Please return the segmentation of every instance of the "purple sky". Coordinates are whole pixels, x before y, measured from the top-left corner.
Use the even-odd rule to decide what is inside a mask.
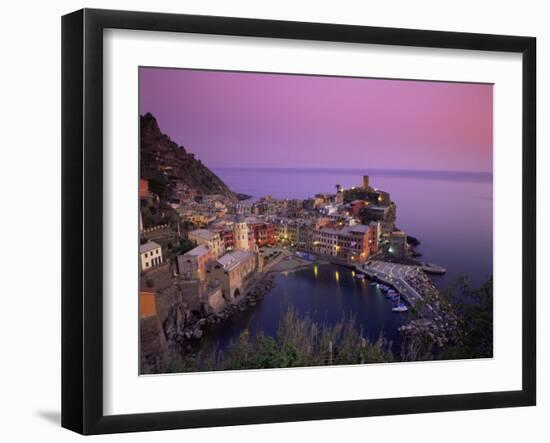
[[[199,71],[174,69],[140,68],[140,114],[151,112],[157,119],[161,130],[198,157],[209,167],[292,167],[492,171],[492,85],[322,77],[292,75]]]

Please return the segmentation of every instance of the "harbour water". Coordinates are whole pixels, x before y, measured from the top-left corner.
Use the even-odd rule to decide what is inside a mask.
[[[300,317],[308,316],[318,324],[334,325],[345,318],[349,319],[350,314],[354,316],[356,327],[362,330],[365,337],[374,342],[382,334],[387,340],[392,341],[392,350],[396,353],[400,352],[401,338],[397,329],[407,318],[407,313],[395,313],[391,310],[395,303],[387,299],[384,293],[376,286],[370,285],[368,280],[355,278],[351,270],[343,267],[329,264],[321,264],[293,272],[281,273],[274,279],[275,286],[257,305],[235,315],[227,322],[211,327],[205,338],[207,345],[214,345],[221,350],[225,349],[230,342],[236,340],[242,331],[247,330],[253,335],[260,331],[269,336],[276,335],[281,317],[291,308]]]
[[[397,226],[420,240],[421,260],[432,262],[445,267],[449,271],[443,276],[433,276],[434,283],[442,289],[461,274],[467,275],[472,285],[480,285],[492,275],[492,175],[480,173],[466,173],[341,170],[281,170],[213,169],[232,190],[251,195],[256,199],[267,194],[277,198],[306,198],[320,192],[334,192],[336,183],[346,188],[360,185],[363,174],[368,174],[372,186],[389,192],[397,207]],[[205,342],[222,350],[244,330],[248,330],[253,334],[260,330],[270,336],[276,333],[280,317],[291,307],[300,315],[308,315],[315,321],[332,325],[341,320],[343,315],[354,314],[358,325],[371,340],[376,340],[380,333],[393,342],[393,351],[398,354],[400,347],[400,336],[397,329],[406,319],[406,315],[391,312],[392,305],[377,288],[366,281],[354,278],[351,271],[345,268],[331,265],[318,265],[309,269],[278,275],[275,280],[275,287],[254,307],[238,314],[226,323],[215,326],[207,335]]]

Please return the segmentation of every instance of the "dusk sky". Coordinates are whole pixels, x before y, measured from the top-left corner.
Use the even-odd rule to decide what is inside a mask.
[[[150,112],[157,118],[160,129],[188,151],[195,154],[208,167],[267,167],[397,169],[431,170],[492,171],[493,85],[307,76],[183,70],[175,69],[140,68],[140,114]]]

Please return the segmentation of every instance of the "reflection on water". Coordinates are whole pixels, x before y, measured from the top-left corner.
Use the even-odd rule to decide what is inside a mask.
[[[275,287],[255,306],[246,311],[238,313],[224,324],[215,325],[208,330],[204,340],[208,347],[217,347],[224,350],[229,342],[236,339],[245,329],[254,334],[261,330],[268,335],[276,335],[280,317],[291,308],[300,316],[308,316],[318,323],[333,325],[339,321],[347,314],[354,314],[357,328],[362,328],[366,337],[374,341],[383,333],[385,337],[394,342],[393,351],[399,353],[401,340],[397,328],[407,319],[406,315],[392,312],[393,302],[389,301],[377,286],[369,285],[368,281],[354,278],[351,270],[328,264],[319,264],[303,270],[278,275],[275,279]]]

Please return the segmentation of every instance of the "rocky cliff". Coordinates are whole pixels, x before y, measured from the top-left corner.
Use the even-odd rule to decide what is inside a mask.
[[[164,200],[168,200],[173,196],[177,182],[181,182],[203,194],[220,194],[237,201],[238,196],[229,189],[222,180],[218,177],[183,147],[172,141],[170,137],[160,131],[156,118],[152,114],[148,113],[140,118],[140,170],[141,178],[148,180],[150,190]]]

